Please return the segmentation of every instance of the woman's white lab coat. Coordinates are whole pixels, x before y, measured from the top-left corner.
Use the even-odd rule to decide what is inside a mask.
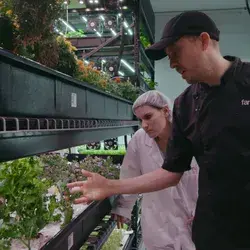
[[[143,194],[142,207],[142,216],[141,220],[143,241],[147,250],[174,250],[194,250],[195,248],[191,238],[191,226],[187,224],[188,220],[194,215],[198,193],[198,177],[197,164],[192,169],[184,174],[179,184],[175,187],[168,188],[160,191]],[[150,138],[143,129],[139,129],[135,134],[130,141],[128,147],[122,166],[121,171],[120,178],[124,178],[135,177],[155,170],[161,167],[164,160],[159,148],[154,139]],[[137,198],[137,195],[122,195],[118,202],[118,206],[111,212],[130,219],[133,206]]]

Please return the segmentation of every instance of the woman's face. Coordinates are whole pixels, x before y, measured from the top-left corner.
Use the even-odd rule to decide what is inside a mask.
[[[163,134],[166,129],[168,125],[167,119],[169,110],[166,108],[159,109],[146,105],[139,107],[135,109],[135,114],[140,121],[141,119],[141,123],[142,127],[145,131],[151,138],[155,138]]]

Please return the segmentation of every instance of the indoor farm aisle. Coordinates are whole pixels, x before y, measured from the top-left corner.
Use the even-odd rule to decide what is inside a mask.
[[[72,200],[76,197],[70,195],[67,199],[67,192],[66,183],[72,181],[83,180],[80,169],[84,169],[97,172],[111,179],[119,178],[119,167],[113,164],[110,158],[106,159],[101,159],[97,157],[88,157],[79,163],[74,162],[70,163],[60,156],[53,154],[49,154],[38,157],[25,158],[1,164],[0,173],[0,194],[1,200],[0,211],[1,215],[0,226],[0,249],[23,250],[27,249],[32,250],[38,250],[48,241],[76,217],[86,209],[89,205],[73,205]]]

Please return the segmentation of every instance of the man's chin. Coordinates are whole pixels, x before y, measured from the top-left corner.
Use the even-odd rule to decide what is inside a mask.
[[[189,85],[198,83],[198,81],[192,80],[187,80],[186,78],[186,81]]]

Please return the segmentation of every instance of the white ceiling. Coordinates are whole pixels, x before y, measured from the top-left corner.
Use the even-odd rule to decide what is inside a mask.
[[[154,12],[171,12],[176,11],[195,10],[208,10],[225,9],[229,9],[242,8],[246,7],[245,0],[151,0],[152,5],[154,10]],[[249,4],[250,4],[250,0],[249,0]]]

